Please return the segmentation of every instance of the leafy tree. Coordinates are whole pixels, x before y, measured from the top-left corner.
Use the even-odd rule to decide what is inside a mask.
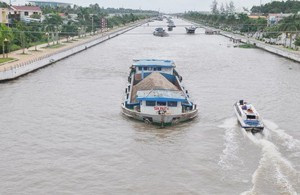
[[[2,1],[0,3],[0,8],[8,8],[10,6],[8,4]]]
[[[41,15],[39,14],[35,14],[37,13],[33,14],[30,16],[30,18],[39,19],[41,18]]]
[[[226,12],[225,8],[223,3],[221,3],[220,10],[220,14],[225,14]]]
[[[14,37],[13,33],[12,32],[11,28],[10,28],[3,24],[0,24],[0,30],[1,28],[0,34],[0,38],[1,50],[3,54],[3,44],[7,44],[6,45],[8,48],[7,47],[8,52],[10,50],[9,48],[13,39]]]
[[[73,36],[77,35],[78,30],[78,26],[79,27],[77,23],[73,22],[69,21],[71,22],[66,23],[68,24],[63,24],[62,27],[62,31],[61,35],[64,36],[68,37],[67,38],[68,40],[69,36]]]
[[[300,46],[300,37],[297,37],[295,43],[296,46]]]
[[[286,37],[289,37],[290,39],[290,48],[291,46],[293,34],[294,35],[298,36],[298,29],[300,29],[300,17],[296,14],[293,15],[288,17],[287,17],[280,21],[279,25],[279,29],[280,31],[284,31],[286,35]]]
[[[119,8],[109,8],[105,9],[101,7],[97,4],[92,4],[87,7],[83,7],[75,5],[73,7],[69,6],[65,7],[55,7],[55,8],[48,6],[41,7],[43,14],[46,16],[44,21],[42,23],[36,22],[32,22],[27,24],[19,21],[15,21],[10,25],[12,26],[11,31],[13,35],[12,41],[11,41],[13,45],[21,46],[24,50],[31,45],[42,41],[47,41],[49,34],[53,36],[55,31],[61,31],[60,35],[67,36],[78,35],[79,28],[80,28],[87,32],[91,32],[97,28],[100,28],[101,20],[103,18],[107,18],[108,23],[108,27],[118,26],[126,23],[135,21],[142,18],[149,16],[157,15],[159,13],[157,11],[145,10],[139,10]],[[107,17],[109,13],[116,13],[116,16],[109,18]],[[8,6],[5,2],[0,2],[0,6],[3,7]],[[30,17],[40,19],[40,15],[35,14]],[[72,17],[71,18],[71,14],[77,14],[77,19]],[[65,17],[60,16],[61,13],[64,13]],[[0,39],[2,36],[2,31],[0,31]]]
[[[268,38],[277,38],[281,33],[279,31],[279,26],[277,25],[272,25],[272,26],[265,28],[264,33],[265,31],[265,37]]]
[[[63,20],[62,20],[61,16],[60,16],[57,14],[48,14],[50,15],[46,16],[45,20],[43,21],[45,28],[46,31],[51,32],[57,31],[56,30],[57,27],[62,25],[63,24]]]
[[[217,0],[213,0],[211,7],[211,10],[212,14],[218,14],[219,12],[218,8],[218,4]]]
[[[266,14],[271,13],[297,13],[300,9],[300,2],[298,1],[292,0],[289,0],[285,1],[273,1],[269,3],[259,6],[254,6],[251,8],[251,12],[254,13],[262,13]]]
[[[233,1],[230,1],[228,8],[228,12],[229,14],[233,14],[235,11],[235,7]]]

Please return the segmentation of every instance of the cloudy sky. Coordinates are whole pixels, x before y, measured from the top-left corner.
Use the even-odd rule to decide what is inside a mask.
[[[93,4],[98,3],[102,8],[102,6],[106,8],[109,7],[119,8],[119,7],[139,9],[139,8],[143,9],[156,10],[169,13],[189,11],[210,11],[210,7],[213,0],[54,0],[52,1],[71,3],[82,6],[88,6],[89,4]],[[233,0],[235,6],[238,10],[244,7],[250,8],[254,5],[260,5],[260,1],[262,4],[272,1],[270,0]],[[24,4],[27,0],[12,0],[12,4],[16,5],[20,4]],[[219,4],[224,3],[228,2],[229,4],[230,0],[217,0]],[[10,0],[3,0],[7,2]]]

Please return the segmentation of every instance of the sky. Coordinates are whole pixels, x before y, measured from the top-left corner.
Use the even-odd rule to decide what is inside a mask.
[[[51,0],[53,1],[69,3],[75,4],[81,6],[88,6],[89,4],[93,4],[98,3],[100,7],[104,7],[105,8],[109,7],[118,8],[122,7],[125,8],[139,9],[148,10],[154,10],[166,13],[174,13],[188,11],[209,11],[213,0]],[[260,5],[260,1],[262,4],[270,2],[270,0],[232,0],[237,10],[241,11],[243,7],[250,8],[254,5]],[[11,0],[13,5],[24,5],[28,1],[24,0]],[[217,0],[218,4],[225,3],[227,2],[229,4],[230,0]],[[7,2],[10,0],[5,0],[3,1]]]

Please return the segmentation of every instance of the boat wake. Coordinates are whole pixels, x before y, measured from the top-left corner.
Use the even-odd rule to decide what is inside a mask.
[[[274,190],[277,194],[297,194],[295,187],[299,186],[300,180],[299,174],[290,161],[283,157],[279,151],[277,146],[267,138],[275,136],[281,137],[284,146],[290,149],[297,147],[298,141],[283,131],[279,131],[277,126],[273,123],[267,123],[266,127],[264,131],[268,136],[262,136],[254,135],[251,133],[247,133],[247,135],[252,142],[256,145],[261,148],[262,152],[262,156],[260,160],[258,168],[255,171],[252,176],[252,180],[253,186],[251,190],[241,193],[242,195],[263,194],[274,194]],[[267,190],[271,190],[270,192]]]
[[[299,151],[300,149],[300,141],[296,139],[292,136],[288,134],[283,130],[279,128],[276,124],[271,121],[267,120],[264,120],[264,123],[268,129],[272,134],[272,135],[276,140],[277,141],[285,148],[289,151]]]
[[[236,123],[236,118],[230,118],[225,120],[223,124],[218,127],[220,127],[226,129],[224,137],[225,142],[224,144],[225,148],[223,151],[222,155],[220,156],[220,160],[217,164],[222,167],[222,169],[226,170],[230,170],[237,166],[238,165],[242,165],[243,161],[240,159],[238,155],[239,151],[238,132],[236,131],[236,127],[237,121]]]

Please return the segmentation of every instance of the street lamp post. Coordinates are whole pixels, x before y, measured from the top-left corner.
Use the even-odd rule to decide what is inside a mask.
[[[78,27],[78,38],[80,38],[81,31],[81,27]]]
[[[7,40],[9,39],[5,38],[2,43],[3,45],[2,49],[3,53],[3,58],[5,58],[5,44],[9,41]]]
[[[292,44],[293,32],[291,30],[290,35],[290,48],[292,48]],[[297,30],[298,30],[296,26],[292,26],[295,27],[295,31],[296,29],[295,33],[297,36]]]
[[[90,34],[94,35],[94,19],[93,14],[91,18],[92,20],[92,33]]]
[[[49,44],[49,35],[50,35],[47,31],[45,34],[47,37],[47,47],[51,46]]]
[[[22,49],[22,54],[25,54],[26,41],[25,43],[26,40],[24,39],[26,39],[24,31],[21,31],[20,36],[21,43]]]
[[[4,49],[5,51],[4,39],[2,43],[2,48],[3,58],[5,58],[5,54]]]
[[[6,51],[6,58],[8,58],[9,47],[8,46],[9,40],[7,39],[5,39]]]
[[[57,31],[56,34],[56,44],[59,44],[59,35],[60,31]]]

